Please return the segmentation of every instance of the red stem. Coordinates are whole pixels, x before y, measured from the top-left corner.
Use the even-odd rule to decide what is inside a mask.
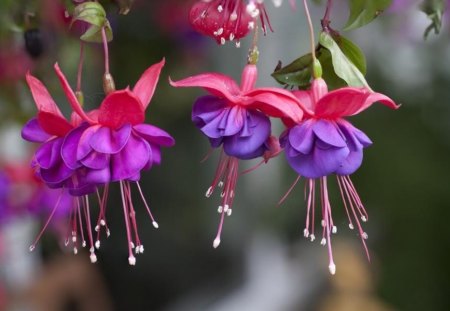
[[[109,74],[110,73],[109,66],[109,56],[108,43],[105,28],[104,26],[102,29],[102,35],[104,51],[105,63],[105,74]]]
[[[81,92],[82,71],[83,70],[84,58],[84,44],[82,41],[80,44],[80,55],[78,67],[77,78],[77,85],[76,92]]]

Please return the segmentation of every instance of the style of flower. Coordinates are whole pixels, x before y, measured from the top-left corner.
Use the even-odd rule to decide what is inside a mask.
[[[218,43],[223,45],[228,41],[236,40],[236,46],[240,46],[240,39],[246,36],[251,30],[255,28],[258,16],[264,33],[267,33],[267,26],[272,30],[263,1],[253,0],[248,1],[242,0],[199,0],[191,8],[189,14],[189,20],[194,29],[203,34],[214,38]]]
[[[169,134],[155,126],[144,123],[146,110],[154,93],[164,61],[164,59],[146,70],[132,90],[128,88],[111,92],[105,98],[98,109],[86,113],[82,107],[58,65],[54,66],[66,96],[73,110],[71,122],[66,121],[41,82],[30,75],[26,76],[39,111],[37,119],[30,120],[24,128],[22,135],[26,140],[43,143],[36,153],[34,164],[40,177],[50,186],[68,188],[73,195],[79,196],[78,209],[85,210],[87,229],[91,246],[91,260],[96,261],[90,220],[88,194],[96,192],[100,205],[100,211],[95,229],[97,233],[96,248],[100,248],[100,226],[105,227],[107,236],[109,232],[105,218],[107,197],[110,182],[119,182],[127,231],[130,264],[134,265],[136,261],[131,248],[138,254],[143,252],[143,246],[139,238],[136,223],[134,205],[131,198],[131,183],[136,183],[137,187],[155,228],[159,227],[151,213],[139,183],[141,171],[150,169],[152,165],[161,163],[161,147],[174,146],[174,140]],[[81,224],[76,212],[73,214],[74,229],[71,233],[73,242],[77,241],[77,223]],[[98,191],[99,186],[104,186],[103,196]]]
[[[290,166],[300,175],[282,200],[284,200],[302,176],[307,179],[307,215],[304,236],[314,241],[315,237],[314,221],[315,217],[316,191],[316,183],[318,179],[320,190],[319,197],[322,214],[322,245],[328,244],[329,260],[329,269],[332,274],[337,270],[333,260],[330,235],[338,231],[333,221],[331,207],[328,194],[327,177],[332,174],[336,175],[340,192],[348,218],[350,230],[355,228],[355,222],[368,257],[369,255],[365,241],[369,235],[363,231],[359,218],[364,222],[368,221],[368,216],[360,198],[349,176],[359,168],[363,159],[363,149],[371,145],[371,140],[361,131],[343,118],[355,115],[363,111],[376,102],[380,102],[390,108],[395,109],[399,107],[388,97],[365,88],[345,87],[329,92],[324,79],[318,78],[312,82],[311,91],[294,91],[293,93],[306,107],[304,120],[288,129],[280,139],[281,144],[285,149],[285,155]]]
[[[225,215],[231,216],[237,180],[239,175],[238,164],[239,160],[252,159],[263,156],[266,160],[280,152],[277,140],[271,134],[271,124],[269,116],[281,118],[297,123],[301,121],[303,112],[297,99],[287,90],[276,88],[255,88],[257,77],[257,66],[247,64],[243,71],[240,88],[230,77],[217,73],[207,73],[194,76],[175,82],[171,81],[171,85],[177,87],[203,87],[210,95],[200,97],[195,101],[192,113],[192,121],[208,138],[213,149],[222,146],[220,160],[213,181],[206,193],[206,197],[210,197],[217,187],[221,188],[221,203],[218,210],[221,216],[218,231],[213,246],[218,248]]]

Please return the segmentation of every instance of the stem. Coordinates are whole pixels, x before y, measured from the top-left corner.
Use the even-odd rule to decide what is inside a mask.
[[[330,16],[333,0],[328,0],[324,16],[322,20],[321,21],[322,27],[324,31],[328,31],[329,29],[328,30],[331,21],[330,20]]]
[[[248,57],[248,64],[256,65],[259,59],[259,53],[257,45],[258,44],[259,36],[259,28],[260,27],[256,26],[254,32],[254,34],[252,42],[252,47],[249,52]]]
[[[110,73],[109,66],[109,56],[108,43],[105,28],[104,26],[102,29],[102,35],[104,51],[105,63],[105,74],[109,74]]]
[[[78,67],[77,78],[77,83],[76,92],[81,92],[81,85],[82,75],[84,60],[84,44],[82,41],[80,44],[80,55]]]
[[[310,14],[307,3],[307,0],[303,0],[303,3],[305,11],[306,17],[307,17],[310,34],[310,43],[311,51],[313,62],[314,63],[316,62],[315,45],[314,34],[314,30]]]

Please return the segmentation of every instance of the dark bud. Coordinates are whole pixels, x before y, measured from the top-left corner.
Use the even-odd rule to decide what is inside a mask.
[[[25,31],[24,36],[26,51],[31,57],[36,59],[42,55],[44,48],[42,35],[40,30],[36,28],[32,29],[30,29]]]

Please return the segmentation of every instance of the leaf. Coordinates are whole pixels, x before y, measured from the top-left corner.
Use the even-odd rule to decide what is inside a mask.
[[[312,74],[312,59],[311,52],[295,60],[283,68],[280,63],[272,74],[272,76],[277,82],[288,87],[297,87],[301,89],[306,89],[310,86],[310,82]],[[354,86],[361,86],[366,84],[364,77],[366,70],[366,59],[361,49],[355,44],[345,37],[336,34],[332,35],[327,34],[331,43],[326,46],[337,45],[336,48],[339,52],[336,57],[346,59],[347,67],[353,67],[355,72],[359,71],[359,79],[357,72],[357,77],[349,81],[358,80],[361,82],[352,82]],[[330,89],[334,89],[347,86],[347,82],[336,73],[336,69],[333,63],[332,52],[324,45],[320,43],[316,51],[316,56],[322,65],[323,77],[327,83]]]
[[[358,68],[361,73],[365,76],[367,71],[366,60],[365,56],[361,49],[358,46],[348,39],[342,36],[338,35],[339,36],[333,36],[333,38],[347,58]]]
[[[99,43],[103,42],[102,31],[103,27],[99,27],[95,25],[91,25],[86,31],[80,38],[82,40],[86,42],[92,42]],[[113,37],[113,33],[110,25],[108,21],[107,24],[104,26],[106,34],[107,40],[108,42],[112,41]]]
[[[365,79],[363,74],[358,68],[344,53],[339,46],[334,40],[331,35],[325,32],[321,32],[319,39],[320,44],[328,50],[331,54],[332,62],[334,71],[336,75],[345,81],[349,86],[360,87],[364,86],[369,87],[367,82]]]
[[[280,69],[276,69],[272,74],[272,77],[278,82],[283,85],[290,87],[298,87],[302,89],[306,88],[310,85],[311,75],[311,69],[312,59],[311,52],[298,58],[288,65]]]
[[[318,59],[322,65],[323,73],[322,77],[326,82],[329,90],[331,90],[347,86],[347,83],[342,79],[335,73],[332,61],[332,57],[330,51],[323,47],[317,55]]]
[[[106,13],[102,5],[97,2],[93,2],[89,1],[78,5],[75,7],[72,20],[71,25],[76,21],[83,21],[91,25],[94,25],[98,27],[102,27],[106,25],[107,22]]]
[[[344,30],[349,30],[358,28],[370,23],[372,21],[386,9],[390,6],[392,0],[349,0],[350,11],[350,15],[344,28]]]
[[[424,38],[425,40],[433,29],[436,36],[440,32],[442,25],[442,18],[445,8],[445,4],[443,0],[426,0],[421,4],[420,8],[427,16],[431,20],[431,24],[427,27],[424,33]]]

